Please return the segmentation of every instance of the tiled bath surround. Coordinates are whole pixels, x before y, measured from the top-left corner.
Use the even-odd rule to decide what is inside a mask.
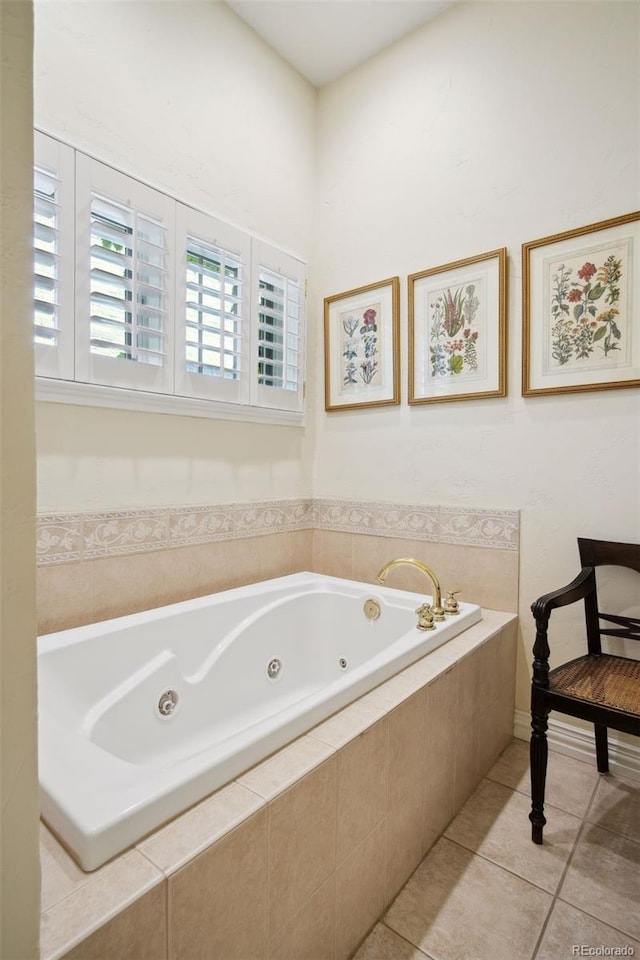
[[[485,609],[483,621],[324,722],[93,874],[83,874],[44,827],[42,846],[43,873],[42,960],[95,960],[118,956],[118,960],[234,960],[347,960],[512,738],[517,618]]]
[[[444,590],[461,589],[461,598],[483,605],[483,621],[311,731],[95,873],[84,874],[43,826],[42,959],[190,960],[276,958],[346,958],[355,949],[511,738],[513,721],[516,617],[495,610],[517,611],[519,515],[515,512],[442,508],[344,500],[310,499],[43,517],[38,520],[38,602],[40,634],[71,627],[305,569],[372,582],[379,567],[391,557],[416,556],[436,570]],[[415,571],[405,568],[392,573],[389,585],[425,592],[428,584]]]
[[[519,514],[513,511],[416,506],[353,500],[304,499],[194,507],[185,507],[39,517],[37,542],[39,634],[130,613],[296,571],[307,570],[369,581],[384,562],[394,556],[413,555],[435,568],[444,590],[461,589],[463,598],[490,608],[513,611],[517,609]],[[425,580],[409,569],[393,575],[392,585],[424,592]]]

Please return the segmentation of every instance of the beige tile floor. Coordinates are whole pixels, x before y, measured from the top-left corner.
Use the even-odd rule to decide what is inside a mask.
[[[599,777],[593,765],[550,752],[547,775],[545,844],[537,846],[530,841],[528,744],[516,739],[506,750],[422,862],[355,955],[354,960],[538,960],[566,960],[582,956],[640,956],[640,783],[611,774]]]

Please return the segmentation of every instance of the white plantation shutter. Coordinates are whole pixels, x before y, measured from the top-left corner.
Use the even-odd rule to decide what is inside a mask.
[[[59,239],[60,206],[59,202],[60,182],[58,177],[44,167],[36,166],[34,173],[34,272],[35,276],[34,295],[35,333],[36,343],[57,346],[59,329],[59,270],[60,266]]]
[[[77,222],[76,379],[92,383],[131,388],[169,394],[173,387],[173,334],[170,312],[173,289],[173,270],[171,246],[174,228],[174,200],[96,161],[77,154]]]
[[[303,410],[304,357],[303,330],[305,299],[305,265],[300,261],[261,241],[253,240],[252,245],[253,294],[255,299],[253,325],[253,394],[257,405],[292,411]]]
[[[36,373],[41,376],[72,379],[74,359],[73,346],[74,273],[73,256],[74,234],[74,150],[36,131],[34,139],[34,212],[33,216],[34,270],[34,328]]]
[[[176,306],[176,348],[175,391],[179,395],[247,404],[249,397],[248,359],[248,288],[249,238],[228,225],[178,203],[176,214],[177,249]]]
[[[297,424],[303,420],[305,263],[226,223],[193,208],[46,135],[36,132],[34,187],[34,330],[38,399],[199,416]]]

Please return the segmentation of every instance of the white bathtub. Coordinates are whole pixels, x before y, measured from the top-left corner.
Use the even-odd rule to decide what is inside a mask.
[[[460,613],[427,632],[417,630],[415,608],[425,599],[422,595],[309,573],[300,573],[117,619],[44,636],[38,639],[39,713],[39,756],[42,816],[86,871],[92,870],[342,707],[481,619],[480,607],[461,602]],[[377,619],[369,619],[362,608],[369,597],[378,601],[381,612]]]

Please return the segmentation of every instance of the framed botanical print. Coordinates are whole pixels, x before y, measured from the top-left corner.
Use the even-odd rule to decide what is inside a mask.
[[[339,411],[400,403],[399,376],[399,277],[394,277],[325,298],[324,303],[325,388],[325,410]]]
[[[640,386],[640,211],[526,243],[522,248],[523,282],[523,326],[522,395],[529,396]]]
[[[418,404],[506,396],[506,247],[409,275],[409,404]]]

